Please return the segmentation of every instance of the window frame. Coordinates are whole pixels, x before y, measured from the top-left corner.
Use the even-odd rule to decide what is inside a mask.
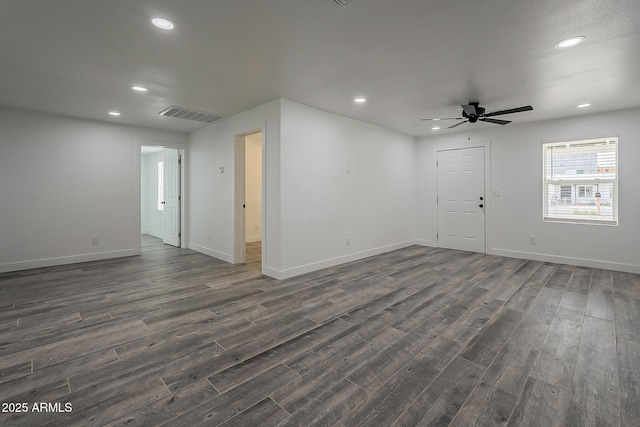
[[[619,222],[619,202],[618,198],[619,176],[619,138],[616,134],[600,138],[594,138],[546,142],[541,143],[542,152],[543,222],[552,222],[617,226]],[[588,145],[593,145],[594,149],[590,151],[585,151],[585,154],[598,153],[596,147],[604,143],[606,147],[615,146],[612,160],[616,163],[612,169],[610,165],[604,166],[595,165],[597,172],[590,177],[585,173],[585,169],[576,169],[575,175],[569,174],[555,178],[549,172],[553,172],[553,166],[549,167],[547,163],[550,158],[547,151],[553,147],[573,148],[577,150]],[[562,194],[566,195],[566,188],[569,187],[571,191],[571,196],[568,204],[575,207],[574,211],[585,204],[578,203],[578,199],[595,198],[596,193],[605,192],[603,186],[611,186],[610,195],[611,214],[610,219],[596,218],[590,218],[593,214],[554,214],[550,212],[552,206],[565,204],[567,200]],[[557,186],[558,191],[561,195],[561,200],[551,198],[549,188],[553,185]],[[582,186],[586,195],[588,186],[592,196],[579,196],[579,190]],[[600,207],[608,204],[595,199],[593,204],[600,203]],[[583,153],[572,153],[577,156]],[[601,173],[600,169],[605,169]],[[571,176],[576,176],[572,180]]]

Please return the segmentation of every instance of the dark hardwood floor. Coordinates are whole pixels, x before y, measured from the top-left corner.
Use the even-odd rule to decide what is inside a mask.
[[[147,240],[142,256],[0,274],[0,425],[111,426],[273,426],[491,426],[502,425],[571,426],[637,426],[640,422],[640,275],[416,246],[282,281],[259,275],[259,260],[234,266],[186,249],[173,248]]]
[[[262,254],[261,255],[262,246],[261,241],[253,242],[246,243],[246,261],[249,263],[256,262],[260,262]],[[256,267],[259,271],[261,267],[258,265],[259,266]]]

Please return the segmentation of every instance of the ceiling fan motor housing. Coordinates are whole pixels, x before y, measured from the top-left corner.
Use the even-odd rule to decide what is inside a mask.
[[[478,120],[478,118],[483,116],[485,112],[486,111],[484,107],[479,107],[479,103],[469,103],[470,106],[471,104],[474,108],[475,112],[474,114],[469,114],[465,111],[463,109],[462,114],[463,118],[467,118],[470,123],[476,123]]]
[[[478,102],[469,102],[469,104],[461,105],[462,109],[463,109],[461,118],[429,119],[421,119],[424,120],[458,120],[467,119],[448,127],[447,129],[451,129],[466,123],[475,123],[478,121],[500,125],[505,125],[511,123],[511,121],[492,118],[496,116],[534,110],[533,107],[529,105],[505,110],[500,110],[487,113],[484,107],[480,107]]]

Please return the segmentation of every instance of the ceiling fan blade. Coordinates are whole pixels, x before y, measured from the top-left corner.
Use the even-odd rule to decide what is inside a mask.
[[[447,129],[451,129],[461,125],[468,122],[468,120],[466,120],[461,122],[460,122],[448,127],[447,128]]]
[[[533,110],[533,107],[529,105],[530,106],[525,106],[511,109],[503,110],[496,111],[484,114],[483,117],[491,117],[493,116],[509,114]]]
[[[485,118],[481,118],[478,120],[485,122],[502,125],[505,125],[511,123],[511,121],[497,119]]]
[[[420,119],[423,121],[432,121],[449,120],[461,120],[465,119],[461,117],[459,118],[426,118]]]
[[[461,105],[461,106],[466,114],[470,116],[475,115],[477,114],[476,107],[475,105],[470,104],[468,105]]]

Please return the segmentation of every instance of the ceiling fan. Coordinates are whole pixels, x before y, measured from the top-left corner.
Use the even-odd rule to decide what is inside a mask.
[[[484,107],[480,107],[478,102],[469,102],[469,105],[460,105],[463,109],[462,113],[462,117],[454,118],[426,118],[421,120],[426,121],[451,120],[464,120],[446,128],[449,129],[454,128],[465,123],[476,123],[477,121],[481,121],[494,124],[505,125],[512,122],[511,121],[491,118],[491,117],[533,110],[533,107],[529,105],[511,109],[495,111],[486,113]]]

